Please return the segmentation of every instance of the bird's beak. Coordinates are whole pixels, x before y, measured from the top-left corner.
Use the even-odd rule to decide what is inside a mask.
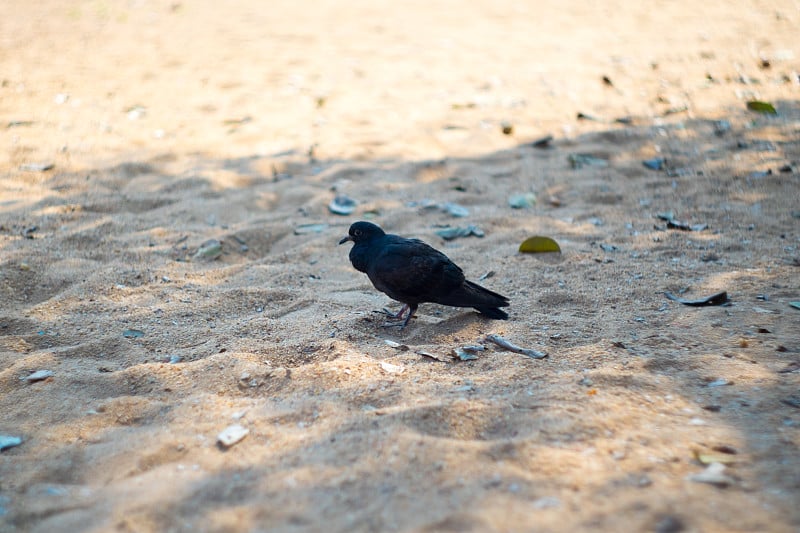
[[[348,235],[341,239],[338,244],[340,245],[343,244],[348,241],[352,241],[353,240],[351,236]]]

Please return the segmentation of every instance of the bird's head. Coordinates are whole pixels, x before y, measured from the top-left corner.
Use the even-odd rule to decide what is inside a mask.
[[[340,245],[348,241],[351,241],[355,243],[366,242],[385,235],[385,232],[378,226],[369,222],[364,221],[360,221],[352,224],[349,229],[348,235],[339,241]]]

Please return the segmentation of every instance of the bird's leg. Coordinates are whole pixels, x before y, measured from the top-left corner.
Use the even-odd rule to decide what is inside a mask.
[[[402,309],[396,314],[392,313],[384,308],[382,312],[386,313],[391,321],[386,322],[381,326],[386,327],[399,327],[401,330],[405,328],[418,307],[416,304],[411,305],[407,304],[404,304]],[[408,314],[403,321],[403,316],[406,312],[408,310]]]
[[[411,318],[412,318],[416,311],[418,306],[417,304],[412,304],[408,306],[409,308],[408,316],[407,316],[400,329],[404,329],[408,324]]]
[[[397,320],[401,320],[406,312],[409,308],[408,304],[404,304],[398,313],[394,313],[383,307],[382,312],[386,314],[390,319]]]

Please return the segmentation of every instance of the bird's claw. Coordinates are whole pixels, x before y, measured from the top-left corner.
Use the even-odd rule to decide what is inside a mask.
[[[374,311],[378,313],[382,313],[386,315],[391,319],[396,320],[402,320],[405,314],[409,309],[409,305],[404,305],[398,313],[394,313],[387,309],[383,308],[379,311]]]

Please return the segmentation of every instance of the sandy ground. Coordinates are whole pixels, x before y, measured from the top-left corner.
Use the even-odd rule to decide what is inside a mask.
[[[611,2],[334,2],[197,2],[4,0],[0,13],[0,435],[22,437],[22,444],[0,452],[0,531],[112,531],[799,531],[800,519],[800,311],[789,304],[800,299],[800,56],[797,1]],[[470,311],[425,304],[407,330],[386,329],[375,310],[394,305],[348,264],[348,246],[336,246],[352,221],[367,217],[394,233],[421,238],[445,251],[473,280],[493,270],[482,284],[511,298],[510,321],[486,321]],[[520,241],[536,234],[556,238],[564,252],[555,260],[516,252]],[[694,298],[728,290],[731,306],[690,307],[665,299],[664,290]],[[483,342],[489,332],[550,355],[537,361]],[[435,232],[441,224],[480,226],[486,235],[445,242]],[[236,423],[250,433],[228,450],[217,445],[217,434]],[[331,215],[327,205],[339,193],[359,201],[351,216]],[[708,224],[702,232],[671,229],[654,215],[668,211],[689,224]],[[488,347],[475,361],[453,361],[452,349],[480,342]],[[470,211],[463,219],[418,202],[457,203]],[[209,239],[221,240],[222,256],[204,260],[195,253]],[[570,154],[592,154],[609,164],[571,168]],[[773,102],[777,117],[747,111],[751,99]],[[508,196],[534,192],[536,205],[512,210]],[[715,461],[726,468],[707,483],[693,479]],[[665,157],[665,170],[649,170],[642,160]],[[40,382],[24,379],[39,369],[53,374]],[[533,148],[531,142],[552,134],[549,148]],[[318,233],[297,233],[305,224],[320,224]],[[384,343],[387,338],[411,348],[403,352]]]

